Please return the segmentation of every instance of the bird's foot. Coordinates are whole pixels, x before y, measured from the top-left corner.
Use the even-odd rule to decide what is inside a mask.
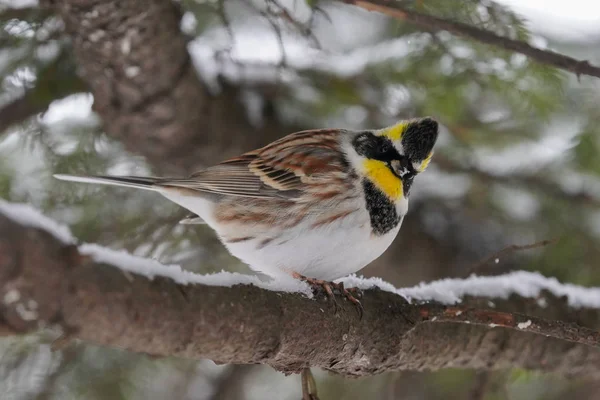
[[[344,297],[346,299],[355,305],[357,311],[360,319],[362,318],[364,311],[362,304],[358,298],[362,298],[362,292],[359,288],[355,287],[346,289],[342,282],[337,283],[331,282],[334,286]]]
[[[346,289],[342,282],[338,283],[307,277],[297,273],[292,273],[293,277],[301,280],[309,284],[314,293],[317,292],[324,291],[328,297],[332,300],[334,307],[335,313],[337,313],[340,307],[336,299],[336,295],[342,296],[349,301],[354,304],[359,315],[359,318],[362,319],[364,310],[362,304],[357,298],[362,297],[362,291],[355,287]]]

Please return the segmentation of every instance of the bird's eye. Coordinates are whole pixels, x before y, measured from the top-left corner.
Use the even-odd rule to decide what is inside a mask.
[[[385,155],[389,153],[392,149],[392,145],[390,143],[384,142],[382,143],[380,143],[377,150],[380,155]]]

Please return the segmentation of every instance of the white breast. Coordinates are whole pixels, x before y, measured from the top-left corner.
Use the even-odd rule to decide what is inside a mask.
[[[300,233],[293,230],[285,231],[263,248],[259,248],[260,240],[253,240],[226,244],[230,252],[256,270],[272,276],[276,276],[293,271],[308,277],[327,280],[333,280],[358,271],[382,254],[389,246],[397,234],[399,227],[383,236],[373,236],[367,219],[352,217],[322,228],[304,230]]]
[[[237,224],[224,226],[217,223],[213,216],[214,204],[206,199],[164,193],[166,197],[202,217],[218,234],[222,240],[226,238],[250,236],[256,239],[227,243],[223,241],[230,253],[249,265],[252,269],[274,277],[287,275],[292,271],[308,277],[326,280],[333,280],[357,272],[382,254],[390,245],[398,233],[401,223],[394,229],[382,236],[376,236],[372,233],[369,216],[363,204],[353,204],[359,210],[332,223],[315,228],[311,226],[316,217],[303,220],[297,227],[283,230],[261,230],[257,232],[255,227],[248,227]],[[397,205],[398,215],[405,215],[408,204],[408,200],[402,200]],[[272,239],[266,243],[264,239]]]

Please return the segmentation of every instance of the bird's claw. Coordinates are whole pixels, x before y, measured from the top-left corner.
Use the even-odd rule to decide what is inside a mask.
[[[362,297],[362,291],[356,287],[347,289],[344,286],[342,282],[337,283],[308,277],[298,274],[294,274],[294,277],[303,281],[309,284],[313,290],[313,292],[324,291],[328,297],[332,300],[334,309],[334,315],[338,312],[341,307],[340,306],[336,299],[336,295],[340,295],[355,305],[357,312],[361,320],[364,313],[364,309],[361,303],[358,299]]]
[[[358,299],[362,297],[362,292],[359,288],[355,287],[346,289],[343,282],[336,283],[332,283],[340,293],[346,299],[355,305],[357,312],[361,320],[364,313],[364,309],[361,303]]]

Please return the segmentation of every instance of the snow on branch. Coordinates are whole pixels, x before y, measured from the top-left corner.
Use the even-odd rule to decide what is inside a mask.
[[[444,279],[408,288],[397,288],[379,278],[366,278],[354,275],[339,280],[347,287],[357,287],[364,290],[376,287],[382,290],[402,296],[409,301],[434,301],[445,304],[459,304],[464,296],[474,296],[505,299],[514,294],[527,298],[538,298],[544,289],[557,297],[566,297],[569,306],[573,307],[600,308],[600,288],[588,288],[577,285],[560,283],[556,278],[549,278],[537,273],[525,271],[516,271],[499,276],[471,277],[464,279]],[[166,277],[182,285],[195,284],[228,287],[241,284],[251,284],[264,289],[285,292],[298,292],[313,297],[307,285],[294,279],[263,282],[257,276],[226,272],[205,275],[183,270],[177,265],[165,265],[156,260],[133,255],[123,250],[114,250],[94,244],[79,244],[79,254],[90,256],[94,262],[110,265],[128,272],[144,276],[151,279],[157,276]],[[0,199],[0,213],[23,225],[42,229],[66,244],[75,244],[76,240],[68,227],[49,218],[36,209],[26,204],[9,203]]]
[[[184,270],[178,265],[165,265],[156,260],[133,255],[124,250],[115,250],[95,244],[78,244],[78,252],[82,255],[90,257],[96,263],[113,266],[125,271],[152,279],[157,276],[168,278],[182,285],[195,284],[228,287],[241,284],[251,284],[264,289],[278,291],[304,293],[310,297],[312,295],[307,284],[291,278],[289,280],[265,282],[260,280],[257,276],[226,272],[204,275]],[[72,234],[69,228],[49,218],[36,209],[26,204],[19,204],[9,203],[0,199],[0,213],[13,220],[23,225],[41,229],[49,233],[64,244],[77,244],[77,241]]]
[[[353,305],[341,301],[341,310],[335,314],[330,300],[320,295],[309,298],[305,285],[295,282],[264,282],[253,276],[223,272],[211,275],[199,275],[168,265],[90,244],[79,244],[67,227],[60,225],[29,206],[0,201],[0,330],[3,335],[26,333],[49,327],[59,328],[65,340],[75,338],[94,343],[162,356],[206,358],[229,363],[263,363],[285,372],[297,372],[311,365],[347,375],[370,375],[390,370],[455,367],[492,369],[519,367],[582,377],[600,377],[600,289],[563,284],[535,273],[516,272],[496,277],[476,277],[442,280],[409,288],[397,289],[380,279],[351,276],[343,280],[347,286],[357,286],[365,289],[363,297],[364,317],[359,319]]]

